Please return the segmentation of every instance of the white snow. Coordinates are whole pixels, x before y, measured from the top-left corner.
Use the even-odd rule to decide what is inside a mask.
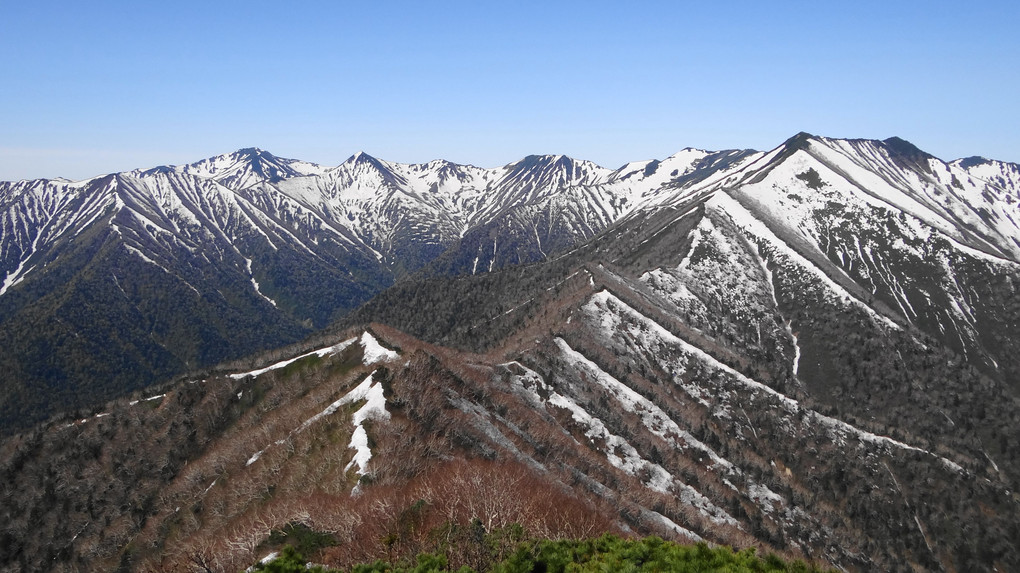
[[[604,444],[603,452],[612,465],[631,475],[643,472],[647,475],[645,485],[655,491],[677,495],[683,502],[696,508],[706,518],[718,524],[736,525],[736,520],[693,487],[677,479],[661,466],[647,460],[624,438],[610,432],[602,420],[592,415],[571,398],[557,392],[551,392],[548,403],[569,411],[573,420],[586,429],[584,434],[596,445],[600,439]],[[677,447],[682,447],[680,440],[708,455],[715,465],[727,470],[733,470],[734,466],[718,456],[709,448],[682,430],[657,407],[611,377],[582,355],[570,348],[564,340],[557,338],[556,342],[565,358],[571,361],[574,366],[585,371],[601,385],[612,392],[625,409],[639,414],[650,431]]]
[[[124,246],[126,250],[137,256],[144,261],[159,268],[165,272],[169,274],[169,272],[164,266],[150,258],[143,252],[139,249],[125,243]]]
[[[140,401],[151,401],[163,398],[165,397],[165,394],[159,394],[161,395],[156,395],[145,398],[144,398]],[[129,405],[135,405],[139,403],[139,400],[134,400],[129,403]]]
[[[794,376],[798,376],[799,367],[799,363],[801,356],[801,349],[798,343],[798,338],[791,328],[791,321],[784,321],[785,329],[790,337],[794,348],[795,353],[792,366],[792,372]]]
[[[371,452],[368,446],[367,435],[363,426],[364,422],[371,419],[390,420],[390,414],[386,411],[384,392],[381,384],[373,381],[374,372],[366,377],[361,383],[342,397],[330,404],[322,411],[312,416],[291,432],[292,434],[301,432],[320,420],[335,413],[343,405],[365,400],[365,404],[352,415],[352,424],[356,426],[350,447],[356,450],[355,456],[351,463],[346,467],[345,472],[353,465],[358,465],[358,474],[366,473],[367,464],[371,457]],[[264,453],[265,449],[257,452],[249,458],[245,465],[250,465],[257,461]],[[287,439],[276,440],[275,445],[283,444]],[[351,339],[348,344],[357,339]]]
[[[647,514],[659,522],[671,531],[684,537],[693,542],[699,542],[703,541],[703,538],[695,533],[677,524],[665,516],[655,511],[646,509]]]
[[[341,405],[362,400],[367,402],[352,416],[352,423],[355,427],[349,447],[355,450],[355,455],[349,464],[345,467],[346,471],[357,465],[357,474],[365,475],[372,456],[364,423],[368,419],[390,420],[390,414],[385,408],[385,399],[382,385],[373,381],[374,372],[366,378],[361,384],[326,410],[330,413]]]
[[[711,198],[710,204],[730,217],[735,223],[746,231],[766,241],[796,264],[819,279],[832,291],[841,298],[852,301],[856,305],[863,309],[876,320],[890,328],[901,330],[900,326],[887,317],[878,313],[866,304],[858,299],[777,236],[761,221],[737,201],[728,195],[720,193]]]
[[[251,282],[257,294],[262,298],[268,302],[274,307],[278,306],[276,301],[266,295],[261,291],[259,283],[256,280],[252,272],[252,260],[248,258],[245,258],[246,268],[248,274]]]
[[[249,376],[256,377],[267,372],[285,367],[297,361],[310,356],[315,356],[322,357],[339,353],[358,339],[350,339],[335,345],[306,353],[290,359],[281,361],[263,368],[243,373],[230,374],[229,377],[235,379],[241,379]]]
[[[357,425],[352,435],[350,443],[348,447],[356,451],[352,459],[345,468],[346,472],[353,466],[357,466],[356,472],[360,475],[366,475],[368,464],[372,457],[372,453],[369,445],[367,433],[363,425]]]
[[[611,465],[632,476],[643,470],[649,474],[645,484],[650,488],[661,493],[667,493],[674,480],[666,470],[657,464],[645,460],[625,438],[611,433],[602,420],[590,414],[572,399],[554,391],[550,396],[548,403],[569,411],[573,420],[585,429],[585,434],[595,445],[599,439],[605,444],[603,451]]]
[[[776,510],[776,505],[782,505],[784,502],[783,497],[772,491],[766,485],[749,482],[747,489],[748,497],[767,513],[771,513]]]
[[[395,360],[398,356],[397,352],[387,349],[380,344],[376,338],[366,331],[363,334],[360,341],[364,349],[364,364],[371,364]]]
[[[33,240],[32,244],[27,253],[23,255],[18,266],[13,272],[6,275],[2,286],[0,286],[0,296],[6,293],[8,289],[17,284],[23,279],[26,272],[24,267],[28,261],[36,252],[40,240],[45,229],[41,229]]]
[[[733,464],[717,455],[711,448],[696,439],[689,433],[682,429],[656,405],[604,371],[596,364],[572,348],[561,338],[556,337],[555,341],[561,352],[572,364],[575,368],[582,369],[591,375],[590,378],[611,393],[625,410],[639,415],[643,423],[652,433],[678,448],[692,447],[707,455],[714,464],[726,469],[732,468]],[[592,297],[591,302],[583,308],[594,317],[601,315],[603,319],[614,316],[610,313],[604,313],[595,301],[605,290]]]
[[[992,458],[991,459],[987,452],[981,451],[991,464],[996,472],[999,472],[999,468]]]
[[[600,327],[607,339],[611,340],[620,336],[621,330],[645,344],[649,356],[657,356],[656,347],[661,344],[678,350],[719,372],[726,374],[729,379],[749,390],[763,393],[778,400],[779,405],[792,415],[806,413],[808,418],[830,430],[834,441],[843,442],[848,435],[856,438],[859,442],[920,452],[937,458],[948,467],[958,471],[964,471],[958,465],[932,452],[912,446],[889,437],[877,435],[860,429],[840,420],[826,416],[804,407],[797,401],[761,383],[748,378],[702,350],[677,337],[653,320],[640,313],[604,289],[591,297],[588,304],[590,321]],[[673,368],[668,364],[663,364],[668,370]]]

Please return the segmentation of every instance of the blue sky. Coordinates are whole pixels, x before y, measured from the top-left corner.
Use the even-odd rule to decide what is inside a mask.
[[[685,147],[770,149],[801,130],[832,137],[903,138],[944,159],[977,154],[1020,163],[1020,33],[1020,9],[1008,2],[633,2],[357,2],[19,2],[5,0],[0,21],[0,180],[61,176],[76,179],[114,171],[195,160],[253,145],[280,154],[335,166],[358,149],[392,161],[419,162],[440,158],[483,166],[503,165],[530,153],[563,153],[614,168],[630,160],[665,157]]]

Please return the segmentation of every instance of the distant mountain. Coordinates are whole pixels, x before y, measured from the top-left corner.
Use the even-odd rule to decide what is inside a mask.
[[[501,168],[485,169],[437,161],[415,166],[386,162],[360,152],[334,168],[278,157],[258,149],[246,149],[194,163],[113,174],[84,181],[42,180],[0,183],[0,410],[1,426],[8,430],[60,410],[87,405],[183,372],[295,341],[344,315],[399,279],[422,268],[450,250],[443,273],[479,272],[536,260],[588,239],[689,169],[692,159],[665,160],[673,176],[646,165],[640,174],[622,174],[561,156],[533,156]],[[456,261],[471,256],[471,266]]]

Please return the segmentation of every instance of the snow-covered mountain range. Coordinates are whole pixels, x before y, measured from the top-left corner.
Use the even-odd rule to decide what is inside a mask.
[[[393,274],[397,268],[415,269],[432,258],[428,254],[445,248],[472,229],[493,222],[509,210],[526,206],[539,209],[567,195],[575,206],[569,213],[549,215],[563,218],[561,225],[581,238],[588,238],[660,190],[666,184],[686,174],[708,153],[687,150],[662,162],[633,163],[615,171],[562,156],[532,156],[500,168],[484,169],[439,160],[417,165],[389,163],[360,152],[333,168],[277,157],[258,149],[246,149],[179,167],[165,167],[115,174],[78,182],[59,180],[34,180],[0,184],[4,210],[0,248],[3,294],[51,260],[53,247],[95,226],[131,229],[135,236],[125,239],[125,245],[159,265],[151,244],[166,240],[192,248],[210,241],[224,241],[241,260],[253,259],[257,249],[291,249],[315,254],[338,249],[356,256],[372,256]],[[488,260],[485,269],[509,262]],[[535,235],[540,249],[545,236]]]
[[[633,499],[638,506],[620,510],[626,525],[646,531],[663,525],[681,537],[738,540],[746,532],[769,547],[826,561],[844,570],[1008,570],[1016,567],[1020,474],[1020,320],[1017,189],[1010,178],[1016,166],[977,159],[945,163],[901,141],[836,140],[800,134],[768,153],[753,153],[700,179],[665,190],[588,241],[536,265],[453,281],[429,280],[400,283],[357,310],[345,324],[384,323],[433,344],[474,351],[469,366],[492,369],[490,386],[448,397],[447,407],[474,419],[467,427],[497,426],[475,453],[493,449],[510,459],[533,459],[562,482],[617,501]],[[570,447],[550,446],[561,432],[571,435],[584,452],[574,459]],[[611,478],[592,466],[588,453],[616,469]],[[527,405],[506,406],[500,392],[512,393]],[[641,482],[639,486],[614,481],[622,474]],[[542,417],[555,428],[545,430],[531,415]],[[986,178],[971,170],[984,165]]]
[[[389,162],[359,152],[334,168],[278,157],[258,149],[246,149],[190,164],[118,173],[83,181],[43,180],[0,183],[0,322],[8,351],[0,359],[12,377],[4,383],[18,399],[3,401],[4,419],[21,410],[12,405],[27,399],[43,412],[42,388],[58,392],[57,404],[76,405],[83,385],[103,378],[111,388],[134,388],[179,372],[291,342],[351,311],[402,277],[424,268],[429,275],[472,274],[540,260],[578,245],[623,219],[640,217],[711,195],[718,207],[766,228],[845,289],[868,290],[887,306],[890,319],[929,324],[956,332],[961,350],[977,340],[965,293],[939,287],[952,282],[952,271],[922,250],[932,239],[944,239],[957,249],[1007,263],[1020,260],[1016,165],[971,158],[946,164],[902,141],[833,140],[801,134],[771,152],[684,150],[666,159],[631,163],[614,170],[562,156],[530,156],[502,167],[485,169],[438,160],[416,166]],[[932,289],[909,294],[900,283],[895,264],[931,264]],[[890,258],[874,260],[868,241],[893,241]]]
[[[0,361],[8,367],[18,400],[3,400],[4,419],[24,414],[14,403],[33,402],[30,411],[46,412],[43,388],[55,385],[63,408],[79,403],[82,385],[97,379],[111,380],[110,387],[131,388],[183,371],[293,341],[348,312],[400,278],[451,250],[471,259],[451,272],[481,272],[540,258],[591,237],[678,178],[690,173],[709,154],[688,150],[662,162],[650,162],[614,171],[561,156],[533,156],[493,170],[436,161],[420,165],[391,163],[359,153],[333,168],[277,157],[259,149],[246,149],[183,166],[138,170],[79,181],[41,180],[0,183],[0,320],[13,345]],[[461,243],[471,231],[488,239]]]
[[[0,309],[5,422],[45,404],[75,404],[117,395],[188,369],[189,377],[45,424],[0,445],[2,495],[15,499],[3,534],[26,569],[40,565],[242,568],[253,562],[271,534],[295,523],[330,535],[368,561],[415,545],[406,507],[447,517],[446,500],[472,501],[480,490],[440,490],[445,479],[485,462],[460,488],[502,475],[525,476],[498,487],[519,505],[478,509],[490,528],[524,518],[546,528],[528,501],[547,508],[579,502],[620,530],[764,548],[854,571],[993,571],[1019,567],[1020,463],[1020,167],[975,157],[944,163],[900,139],[843,141],[801,133],[768,152],[685,150],[664,160],[635,162],[614,171],[564,157],[536,156],[493,170],[446,163],[401,165],[359,154],[330,169],[247,150],[195,164],[112,175],[84,182],[18,182],[3,186],[5,280]],[[252,349],[291,342],[329,323],[299,345],[204,368]],[[538,501],[536,492],[559,492],[559,502]],[[37,520],[47,535],[25,536]],[[108,475],[132,485],[111,488]]]

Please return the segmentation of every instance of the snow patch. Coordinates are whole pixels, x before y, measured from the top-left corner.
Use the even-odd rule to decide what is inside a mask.
[[[358,339],[349,339],[336,345],[306,353],[290,359],[278,362],[269,366],[259,369],[242,373],[230,374],[229,377],[233,379],[241,379],[249,376],[256,377],[267,372],[285,367],[299,360],[312,356],[322,357],[339,353]]]
[[[364,422],[369,419],[390,420],[390,414],[385,408],[385,398],[382,385],[373,381],[374,372],[357,387],[345,396],[326,409],[330,414],[342,405],[362,400],[367,402],[352,416],[352,423],[355,429],[348,447],[355,450],[355,455],[345,468],[345,472],[357,465],[356,472],[360,475],[366,475],[368,464],[372,457],[372,453],[369,445],[367,432],[364,426]],[[328,415],[325,410],[322,415]],[[313,421],[309,420],[305,425]]]
[[[684,528],[665,516],[655,511],[645,509],[646,514],[673,532],[682,536],[693,542],[699,542],[703,541],[703,538],[692,531]]]
[[[630,475],[635,475],[642,470],[648,470],[649,475],[646,484],[649,488],[662,493],[667,493],[673,480],[671,475],[659,465],[643,459],[634,447],[624,438],[611,433],[600,418],[593,416],[569,397],[553,392],[550,397],[548,403],[569,411],[573,420],[584,428],[584,435],[595,444],[597,439],[603,441],[605,445],[603,451],[611,465]]]
[[[399,356],[397,352],[387,349],[380,344],[376,338],[366,331],[363,334],[360,340],[361,344],[364,349],[364,364],[373,364],[393,360]]]
[[[771,513],[775,511],[777,505],[781,505],[785,502],[781,495],[774,492],[764,485],[749,482],[747,489],[748,497],[766,513]]]

